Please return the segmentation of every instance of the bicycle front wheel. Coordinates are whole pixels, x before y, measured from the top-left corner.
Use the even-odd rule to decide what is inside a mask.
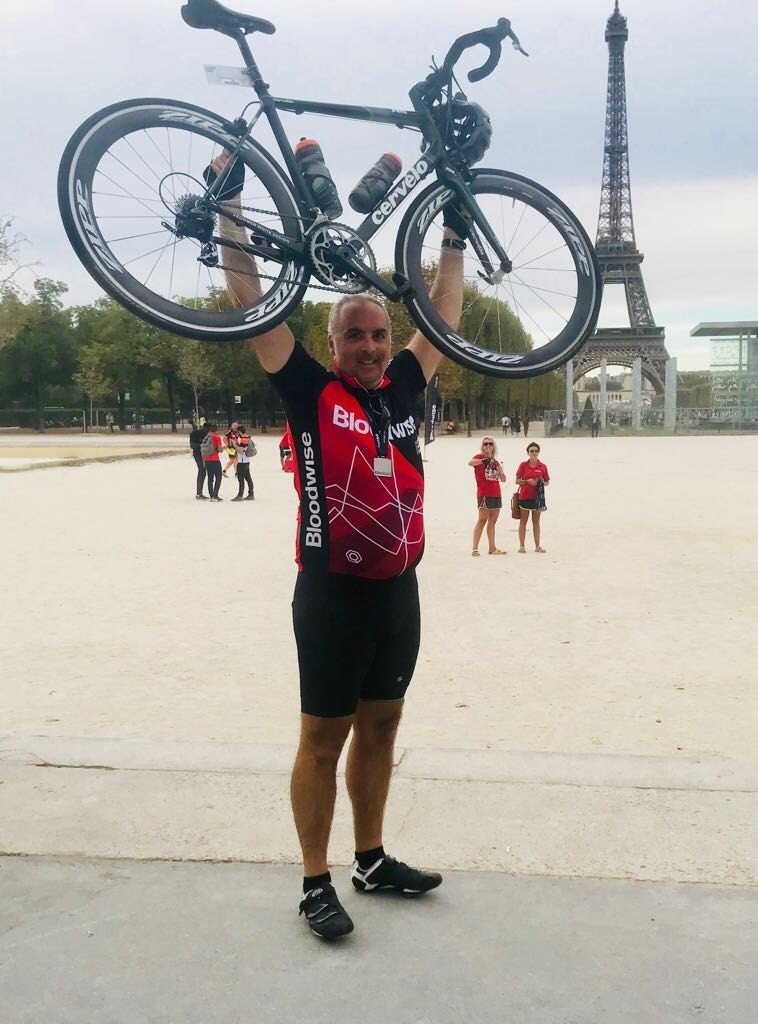
[[[309,275],[303,264],[294,260],[283,240],[278,244],[254,238],[255,259],[235,241],[224,240],[223,211],[207,203],[203,221],[194,204],[205,195],[204,169],[224,150],[238,144],[230,122],[202,108],[161,99],[141,99],[111,105],[89,118],[72,137],[63,155],[58,176],[58,205],[69,240],[86,269],[104,290],[132,312],[164,330],[206,341],[235,341],[264,333],[285,319],[302,299]],[[232,208],[247,219],[277,232],[294,245],[302,243],[302,223],[293,189],[285,173],[264,149],[248,138],[238,154],[246,169],[239,207],[222,201],[220,209]],[[195,236],[175,231],[180,214],[200,218]],[[241,230],[242,244],[249,245],[250,232]]]
[[[464,250],[464,297],[462,321],[456,330],[444,320],[433,304],[430,291],[442,238],[444,205],[455,200],[453,189],[439,181],[425,189],[408,211],[399,230],[396,247],[396,268],[412,285],[413,294],[404,301],[423,334],[446,355],[466,367],[493,376],[516,379],[538,375],[560,367],[581,347],[596,326],[602,297],[601,279],[593,247],[580,222],[560,200],[535,182],[505,171],[477,169],[469,186],[488,224],[511,261],[510,269],[501,268],[501,261],[478,227]]]

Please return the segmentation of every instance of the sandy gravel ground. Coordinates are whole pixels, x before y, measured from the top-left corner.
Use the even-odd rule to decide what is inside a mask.
[[[66,434],[49,431],[42,434],[10,431],[0,431],[0,471],[15,471],[44,464],[86,459],[100,459],[138,455],[148,452],[157,453],[187,449],[187,439],[185,435],[146,431],[142,433],[97,431],[86,434]]]
[[[506,558],[470,557],[470,536],[475,517],[473,473],[465,463],[478,447],[471,439],[442,437],[427,453],[427,552],[420,568],[424,623],[422,650],[401,733],[403,747],[625,754],[756,759],[756,703],[758,437],[560,439],[543,442],[543,456],[552,476],[542,538],[548,554],[517,555],[515,531],[505,509],[497,538]],[[231,504],[235,485],[224,482],[222,505],[193,500],[195,467],[190,456],[3,475],[0,479],[3,519],[0,719],[3,733],[157,741],[295,744],[298,723],[296,662],[290,624],[295,506],[291,478],[279,472],[275,436],[257,439],[259,455],[253,464],[257,501]],[[508,438],[499,447],[510,480],[522,456],[525,441]]]

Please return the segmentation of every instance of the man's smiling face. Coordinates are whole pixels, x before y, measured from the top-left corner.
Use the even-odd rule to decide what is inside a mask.
[[[329,346],[341,371],[356,378],[363,387],[370,390],[377,387],[381,381],[390,359],[391,347],[391,330],[388,316],[385,310],[373,302],[365,299],[355,299],[340,307],[337,321],[329,338]]]

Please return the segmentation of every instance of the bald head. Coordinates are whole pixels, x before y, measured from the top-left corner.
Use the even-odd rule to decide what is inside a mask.
[[[331,307],[328,320],[327,332],[331,341],[336,331],[340,330],[343,312],[347,306],[351,306],[355,304],[371,304],[379,308],[386,316],[388,330],[391,329],[389,319],[384,304],[377,298],[368,294],[360,294],[356,295],[346,295],[337,300]]]
[[[391,329],[388,315],[383,305],[371,296],[347,296],[332,307],[329,321],[328,336],[329,348],[341,372],[355,378],[361,386],[368,390],[378,387],[389,362],[391,349]]]

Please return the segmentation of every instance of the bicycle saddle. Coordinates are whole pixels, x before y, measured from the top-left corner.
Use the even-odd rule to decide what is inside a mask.
[[[224,6],[216,0],[189,0],[181,9],[181,15],[184,21],[191,27],[201,29],[212,29],[228,35],[235,36],[241,31],[246,35],[257,31],[267,34],[274,34],[275,26],[269,21],[233,11]]]

